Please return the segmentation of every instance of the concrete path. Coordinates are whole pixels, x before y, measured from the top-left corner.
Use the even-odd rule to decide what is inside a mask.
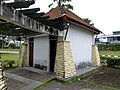
[[[6,77],[9,78],[11,78],[17,80],[21,82],[23,82],[27,84],[29,84],[24,87],[18,90],[31,90],[36,87],[44,83],[30,79],[26,78],[16,75],[10,73],[6,73]],[[9,90],[9,86],[8,89]],[[15,87],[16,87],[16,86],[15,85]],[[15,88],[14,87],[14,89],[15,89]]]
[[[79,76],[86,73],[96,69],[99,67],[86,67],[78,70],[77,71],[77,76]]]
[[[76,82],[66,85],[63,84],[58,82],[54,82],[46,86],[39,90],[107,90],[109,89],[104,89],[100,87],[96,86],[83,82]],[[77,70],[77,76],[84,74],[93,70],[97,69],[99,67],[87,67]]]
[[[67,85],[62,84],[58,82],[54,82],[46,86],[39,90],[107,90],[109,89],[105,89],[95,86],[82,82],[77,82]]]
[[[8,90],[32,90],[36,87],[44,83],[53,78],[53,74],[49,72],[43,71],[39,69],[36,69],[32,67],[25,67],[21,68],[12,70],[9,70],[4,73],[6,73],[6,77],[8,86]],[[50,90],[48,89],[53,90],[70,90],[74,89],[71,87],[71,89],[70,88],[70,87],[63,85],[59,83],[55,83],[49,86],[44,87],[42,90]],[[88,72],[97,68],[98,67],[88,67],[81,69],[77,70],[77,74],[78,76]],[[85,85],[87,84],[83,84],[85,87],[83,88],[87,87]],[[69,89],[64,89],[67,88]]]
[[[52,75],[53,77],[52,73],[44,72],[46,71],[41,71],[41,70],[30,67],[26,67],[18,69],[17,69],[4,72],[6,73],[6,77],[8,86],[8,90],[32,90],[36,87],[44,83],[53,78]]]

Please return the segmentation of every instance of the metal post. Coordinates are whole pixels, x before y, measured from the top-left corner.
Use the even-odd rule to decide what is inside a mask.
[[[68,32],[69,27],[69,23],[67,23],[67,29],[65,35],[64,40],[66,40]]]

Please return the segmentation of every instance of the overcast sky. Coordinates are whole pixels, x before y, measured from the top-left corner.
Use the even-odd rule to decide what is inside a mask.
[[[92,23],[94,23],[94,26],[106,34],[111,34],[113,30],[114,31],[120,31],[120,24],[119,26],[120,22],[120,0],[72,0],[72,3],[71,3],[74,7],[74,8],[73,12],[76,13],[79,17],[84,18],[88,18],[92,20]],[[46,12],[50,10],[50,8],[48,8],[48,6],[51,2],[52,3],[53,0],[36,0],[36,3],[30,7],[33,7],[31,8],[36,7],[40,7],[41,11],[42,12]]]

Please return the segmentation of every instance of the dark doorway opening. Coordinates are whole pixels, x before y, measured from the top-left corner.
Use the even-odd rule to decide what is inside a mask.
[[[34,38],[29,38],[29,66],[33,67],[33,59],[34,47]]]
[[[50,34],[49,38],[50,42],[50,71],[53,72],[54,70],[54,66],[55,62],[56,52],[57,46],[58,36],[51,36]]]

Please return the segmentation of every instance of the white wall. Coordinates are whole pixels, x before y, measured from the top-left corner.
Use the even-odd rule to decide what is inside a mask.
[[[34,40],[34,64],[38,64],[47,66],[47,72],[49,69],[49,37],[47,36],[44,36],[40,37],[35,37]]]
[[[92,45],[94,41],[93,40],[94,36],[93,38],[93,33],[92,32],[79,27],[71,24],[70,25],[68,33],[67,40],[71,42],[70,43],[72,51],[74,62],[77,67],[79,64],[79,63],[86,62],[91,62],[92,56]]]

